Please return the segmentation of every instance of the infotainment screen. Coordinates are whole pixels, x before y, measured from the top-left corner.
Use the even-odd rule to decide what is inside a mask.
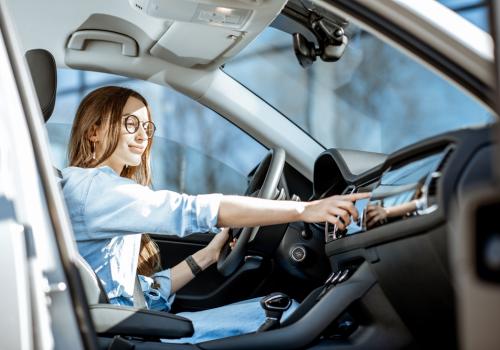
[[[347,227],[347,231],[346,233],[347,235],[356,233],[361,231],[365,229],[364,224],[364,219],[365,209],[370,200],[369,198],[364,198],[366,199],[360,199],[355,202],[355,206],[359,214],[358,220],[351,220],[351,222]]]
[[[418,196],[418,191],[421,191],[429,175],[438,168],[445,154],[445,151],[432,155],[395,169],[389,169],[383,174],[379,183],[372,193],[371,201],[382,201],[384,207],[391,207],[400,204],[406,203]]]
[[[351,222],[343,232],[339,232],[335,226],[331,225],[326,225],[325,230],[325,236],[327,241],[358,233],[387,222],[391,214],[393,219],[397,216],[401,217],[414,214],[418,211],[421,212],[427,207],[427,193],[430,181],[436,173],[449,150],[448,148],[440,152],[433,154],[404,165],[390,168],[384,172],[379,181],[374,187],[370,198],[358,200],[355,205],[359,214],[359,219]],[[366,191],[364,189],[356,188],[351,184],[344,192],[344,194],[349,193]],[[384,219],[374,222],[373,218],[380,213],[385,213],[386,216],[380,216]]]

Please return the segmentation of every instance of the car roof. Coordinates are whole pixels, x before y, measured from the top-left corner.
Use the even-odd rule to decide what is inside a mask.
[[[344,24],[352,21],[381,35],[438,69],[488,104],[487,90],[494,86],[493,63],[493,47],[491,37],[442,5],[432,0],[419,1],[397,0],[379,2],[362,0],[330,1],[241,0],[235,1],[213,0],[185,1],[155,0],[104,1],[92,0],[67,2],[63,0],[11,0],[7,4],[25,50],[42,47],[53,53],[58,66],[109,72],[170,85],[194,98],[202,97],[211,86],[218,67],[242,50],[260,33],[272,23],[279,23],[279,16],[283,9],[297,13],[307,18],[313,11],[333,22]],[[88,40],[100,34],[102,40],[122,41],[128,38],[136,44],[137,56],[128,56],[121,51],[119,44],[105,45],[98,41]],[[457,76],[457,71],[465,72],[466,76]],[[374,21],[375,15],[385,20]],[[395,31],[405,35],[394,36]],[[288,29],[282,24],[280,29]]]

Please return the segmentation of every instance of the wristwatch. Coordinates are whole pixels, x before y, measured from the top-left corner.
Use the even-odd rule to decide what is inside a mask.
[[[201,272],[202,270],[201,268],[196,262],[192,256],[193,255],[189,255],[185,260],[187,264],[191,270],[194,276],[195,276]]]

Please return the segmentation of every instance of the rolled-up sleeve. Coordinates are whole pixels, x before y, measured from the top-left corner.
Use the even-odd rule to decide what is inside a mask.
[[[152,310],[166,311],[167,313],[171,308],[171,306],[175,299],[175,294],[171,293],[172,288],[171,273],[171,269],[167,269],[156,273],[151,277],[140,275],[138,275],[142,291],[143,291],[148,308]],[[154,288],[153,284],[154,284],[160,287]]]
[[[100,172],[93,177],[86,196],[84,208],[86,224],[90,239],[111,237],[120,234],[140,233],[144,232],[162,234],[174,234],[182,237],[191,233],[204,232],[218,233],[221,229],[217,228],[218,213],[222,194],[213,194],[193,196],[165,190],[154,191],[131,180]]]

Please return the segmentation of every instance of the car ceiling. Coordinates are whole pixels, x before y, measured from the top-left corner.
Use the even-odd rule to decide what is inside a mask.
[[[273,21],[285,5],[286,0],[191,1],[153,0],[134,0],[126,1],[118,0],[100,1],[94,0],[69,2],[62,0],[43,0],[39,1],[17,0],[8,2],[7,7],[15,25],[15,30],[20,37],[24,52],[33,48],[43,48],[49,50],[54,56],[58,66],[109,72],[179,87],[193,95],[201,96],[210,85],[212,72],[228,59],[239,52]],[[70,49],[71,37],[76,32],[89,30],[118,33],[134,39],[137,43],[138,51],[137,56],[127,56],[122,54],[120,45],[101,40],[86,40],[83,44],[83,50]],[[216,18],[220,11],[235,8],[244,11],[238,14],[241,21],[240,25],[228,24],[208,24],[195,18],[205,18],[212,13]],[[176,9],[167,15],[174,18],[160,18],[165,11],[164,7]]]
[[[344,1],[333,2],[318,0],[176,0],[114,0],[104,1],[92,0],[67,2],[63,0],[9,0],[7,5],[25,51],[34,48],[43,48],[52,52],[59,67],[67,67],[115,73],[163,84],[169,84],[194,98],[201,97],[209,88],[214,78],[212,73],[222,64],[239,52],[270,24],[287,31],[294,30],[288,23],[276,19],[285,6],[288,14],[293,11],[295,20],[301,16],[307,24],[308,12],[312,10],[331,21],[338,23],[344,20],[337,15],[362,25],[356,15],[345,11]],[[359,0],[350,2],[376,13],[403,28],[413,36],[421,38],[444,56],[456,61],[463,69],[469,71],[480,81],[488,86],[493,86],[494,82],[491,75],[493,58],[491,37],[475,29],[472,25],[433,1],[414,2],[403,0],[376,2]],[[137,42],[138,54],[135,58],[122,55],[118,44],[101,41],[86,41],[83,46],[84,50],[68,49],[71,35],[81,30],[95,30],[124,34]],[[228,9],[238,11],[240,25],[208,23],[207,14]],[[425,11],[430,7],[435,15],[428,16]],[[454,28],[464,28],[465,37]],[[306,34],[307,30],[297,29]],[[445,15],[446,21],[440,20]]]

